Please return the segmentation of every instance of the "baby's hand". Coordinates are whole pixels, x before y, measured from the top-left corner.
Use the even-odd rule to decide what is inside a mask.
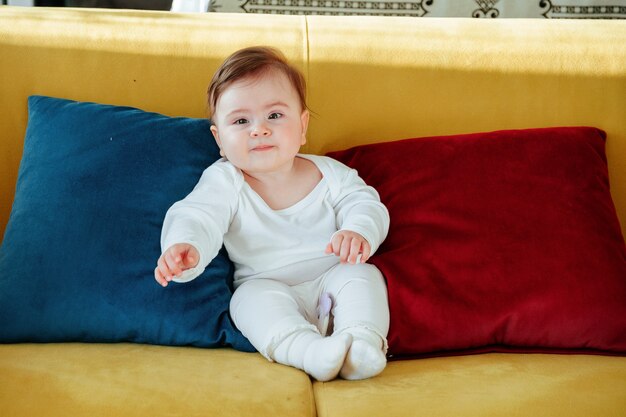
[[[174,276],[179,276],[186,270],[195,267],[198,263],[200,258],[199,253],[195,247],[189,244],[175,244],[168,248],[160,257],[158,261],[158,265],[155,270],[155,280],[165,288]]]
[[[370,244],[367,241],[363,236],[355,232],[344,230],[345,231],[340,231],[334,235],[331,241],[327,246],[325,251],[327,254],[334,253],[335,255],[340,257],[340,262],[345,263],[356,264],[359,253],[361,256],[360,262],[365,263],[369,258],[371,250]]]

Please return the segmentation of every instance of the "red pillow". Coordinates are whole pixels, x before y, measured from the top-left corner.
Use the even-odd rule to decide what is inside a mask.
[[[361,146],[328,154],[358,170],[364,180],[377,189],[390,212],[391,225],[388,237],[371,261],[384,273],[388,284],[391,319],[389,338],[390,354],[397,355],[450,354],[483,351],[626,353],[626,248],[609,190],[604,131],[589,126],[508,131],[415,139]]]

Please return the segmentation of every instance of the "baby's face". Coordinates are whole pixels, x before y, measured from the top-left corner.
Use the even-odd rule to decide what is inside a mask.
[[[307,110],[301,108],[299,97],[295,89],[284,74],[273,69],[258,77],[242,79],[227,87],[217,101],[213,120],[215,124],[211,129],[221,149],[229,161],[249,175],[264,173],[278,173],[291,168],[295,157],[306,140],[305,137],[309,115]]]

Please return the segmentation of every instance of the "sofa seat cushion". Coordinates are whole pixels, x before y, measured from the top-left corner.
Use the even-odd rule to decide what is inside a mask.
[[[16,344],[0,346],[0,409],[5,416],[138,416],[271,416],[315,416],[311,380],[302,372],[292,368],[271,363],[258,354],[239,352],[229,349],[205,349],[189,347],[171,347],[131,344]]]
[[[405,416],[456,417],[521,415],[538,417],[545,416],[604,416],[623,416],[626,409],[626,358],[610,356],[490,353],[490,354],[397,361],[391,362],[382,374],[372,379],[361,381],[349,381],[337,380],[326,383],[314,382],[314,391],[319,417]]]

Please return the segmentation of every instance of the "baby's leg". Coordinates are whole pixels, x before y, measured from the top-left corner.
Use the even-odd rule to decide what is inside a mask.
[[[348,333],[326,338],[321,336],[316,326],[308,322],[304,317],[304,309],[298,302],[296,296],[289,286],[278,281],[257,279],[249,281],[241,285],[234,293],[230,306],[231,315],[237,327],[250,341],[257,350],[268,359],[303,370],[318,380],[325,381],[336,378],[343,364],[352,339]]]
[[[327,274],[324,284],[325,290],[331,293],[335,301],[333,312],[334,318],[334,334],[350,334],[354,340],[352,344],[340,373],[343,378],[352,380],[372,377],[382,372],[386,365],[386,357],[387,345],[386,338],[389,327],[389,312],[386,286],[381,273],[377,268],[369,264],[359,264],[355,265],[343,264],[336,267]]]

